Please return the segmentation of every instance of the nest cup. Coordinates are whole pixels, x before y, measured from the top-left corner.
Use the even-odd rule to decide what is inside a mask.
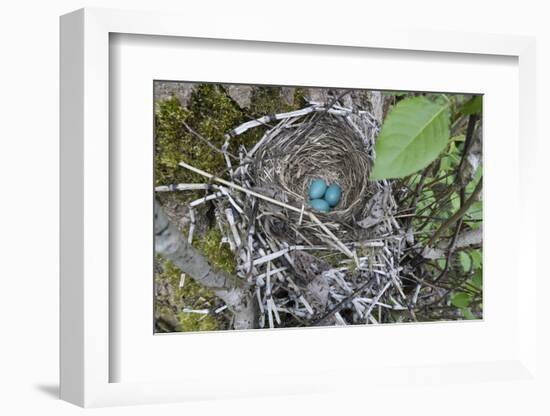
[[[368,179],[372,164],[367,145],[353,127],[340,117],[327,115],[321,120],[312,120],[297,127],[281,129],[256,152],[253,165],[257,186],[270,189],[271,193],[279,199],[296,207],[312,211],[309,202],[309,187],[314,178],[322,178],[329,184],[337,183],[342,188],[342,195],[339,204],[327,213],[313,211],[318,218],[331,227],[337,235],[342,230],[349,235],[350,228],[341,225],[353,225],[354,220],[359,219],[372,192]],[[287,218],[291,225],[300,227],[300,233],[308,240],[312,238],[316,228],[299,214],[286,210],[283,215],[278,216],[283,219]],[[261,203],[259,209],[267,212],[273,210],[269,203]]]

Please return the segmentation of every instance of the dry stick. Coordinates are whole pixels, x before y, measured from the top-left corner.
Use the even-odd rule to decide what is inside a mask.
[[[431,244],[439,238],[446,230],[463,216],[471,206],[478,198],[482,190],[482,186],[483,178],[481,177],[473,192],[470,196],[460,208],[457,212],[444,222],[428,241],[423,248],[429,248]],[[418,266],[426,260],[421,253],[417,253],[413,258],[410,265],[414,268]]]
[[[442,301],[447,299],[447,296],[454,290],[461,290],[463,289],[463,285],[467,283],[471,276],[470,275],[466,275],[461,281],[459,284],[453,287],[448,288],[439,298],[425,305],[423,305],[423,310],[426,310],[434,305],[436,305]]]
[[[392,283],[393,282],[389,281],[386,284],[380,291],[373,299],[373,301],[365,313],[365,315],[368,319],[368,317],[372,311],[372,310],[376,305],[382,296]]]
[[[409,207],[406,209],[412,210],[410,209],[415,209],[421,196],[424,185],[425,180],[428,173],[431,168],[431,164],[422,171],[420,180],[414,192],[414,198],[410,202]],[[413,219],[412,215],[406,222],[406,226],[407,230],[411,227]]]
[[[363,283],[354,291],[351,294],[344,298],[330,310],[323,315],[311,324],[311,326],[317,326],[323,322],[337,312],[341,310],[350,302],[358,296],[366,289],[370,286],[372,286],[374,282],[371,278]]]
[[[181,183],[177,184],[173,184],[157,186],[155,188],[155,192],[167,192],[180,191],[201,190],[208,190],[210,186],[209,184],[199,183],[201,184],[190,184]]]
[[[155,249],[157,253],[174,263],[182,272],[187,274],[200,284],[209,288],[232,309],[235,315],[235,329],[246,329],[253,328],[256,316],[254,308],[250,301],[249,286],[232,275],[213,268],[204,256],[185,240],[179,230],[168,218],[155,198]]]
[[[445,257],[447,252],[451,249],[451,242],[454,250],[459,250],[471,247],[478,247],[482,242],[482,228],[477,228],[479,229],[464,231],[458,234],[456,239],[453,243],[453,238],[440,241],[436,246],[428,251],[423,253],[424,258],[432,260]]]
[[[253,191],[231,182],[215,176],[211,174],[187,164],[184,162],[180,162],[179,165],[205,177],[228,186],[232,188],[264,200],[274,204],[301,214],[303,209],[295,207]],[[354,258],[354,254],[311,212],[304,210],[304,214],[308,215],[312,221],[313,221],[334,241],[344,254],[351,258]]]
[[[454,232],[450,242],[448,252],[445,259],[445,264],[444,268],[438,276],[433,279],[434,283],[438,282],[442,278],[447,275],[453,253],[454,253],[455,245],[463,223],[463,219],[460,218]]]
[[[444,269],[433,281],[436,282],[446,275],[448,270],[450,261],[463,221],[462,217],[477,198],[482,188],[482,179],[481,177],[474,191],[468,200],[469,201],[465,201],[465,186],[463,185],[460,190],[460,208],[452,217],[445,221],[428,242],[425,247],[427,248],[449,227],[457,221],[459,222],[452,237],[449,246]],[[462,157],[459,165],[457,169],[457,177],[459,177],[468,153],[473,141],[473,136],[476,123],[478,119],[478,115],[471,115],[469,118],[465,142]]]
[[[454,252],[458,236],[462,227],[463,221],[462,216],[458,221],[456,226],[448,248],[448,252],[446,256],[445,262],[445,266],[443,270],[432,282],[437,282],[445,276],[447,275],[452,256]],[[464,185],[460,190],[460,207],[463,208],[465,201],[465,190]],[[464,160],[464,157],[467,151],[468,143],[465,143],[465,149],[462,160]],[[467,140],[472,137],[470,134],[467,138]],[[470,121],[473,119],[470,117]]]
[[[475,189],[468,199],[464,203],[460,209],[456,213],[443,223],[430,239],[426,245],[428,247],[438,238],[442,235],[445,230],[461,218],[467,211],[473,203],[477,201],[480,194],[482,190],[482,177],[481,177]]]
[[[228,152],[225,152],[219,149],[210,142],[210,141],[194,130],[186,123],[182,121],[183,126],[193,135],[197,138],[203,142],[212,149],[220,153],[225,155],[226,153],[231,157],[236,160],[240,159],[236,156]]]
[[[431,209],[431,212],[435,212],[435,205],[440,207],[452,200],[452,195],[455,191],[454,186],[449,186],[446,191],[442,192],[443,195],[435,195],[435,200],[428,205],[417,212],[417,216],[419,216],[425,212]],[[425,228],[430,222],[429,216],[425,221],[416,228],[420,230]]]
[[[469,116],[467,129],[463,152],[459,165],[457,169],[457,178],[460,180],[462,170],[464,169],[464,164],[471,146],[473,142],[473,137],[476,123],[479,117],[478,115],[474,114]]]
[[[289,112],[272,115],[268,115],[252,120],[245,122],[231,130],[231,131],[225,135],[231,137],[236,137],[253,128],[263,125],[272,121],[276,121],[291,118],[298,118],[308,114],[316,111],[316,105],[312,105],[302,109]]]

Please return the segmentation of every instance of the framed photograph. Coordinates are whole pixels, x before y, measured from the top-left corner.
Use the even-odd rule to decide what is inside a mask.
[[[234,35],[229,24],[207,29],[197,21],[181,26],[180,17],[172,14],[83,9],[61,17],[61,398],[84,407],[253,396],[365,390],[382,393],[398,379],[401,390],[439,384],[468,383],[497,396],[487,385],[505,382],[537,387],[536,323],[527,317],[536,314],[536,268],[529,245],[536,239],[537,220],[530,210],[535,153],[526,143],[534,143],[534,39],[501,35],[397,33],[371,28],[361,33],[283,32],[267,25],[261,31],[252,27],[246,37]]]
[[[348,89],[155,81],[155,255],[155,333],[267,328],[293,328],[483,319],[482,260],[482,95]]]

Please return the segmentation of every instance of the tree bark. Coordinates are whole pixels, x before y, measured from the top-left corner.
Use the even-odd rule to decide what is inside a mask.
[[[453,247],[456,250],[471,247],[480,246],[482,243],[482,228],[478,228],[480,229],[466,231],[459,234]],[[436,247],[426,247],[422,254],[425,259],[434,259],[443,258],[447,256],[450,246],[449,248],[452,238],[442,240]]]
[[[223,300],[234,314],[234,320],[233,325],[234,329],[248,329],[256,327],[256,306],[248,286],[243,280],[219,270],[215,270],[201,253],[188,243],[176,226],[170,222],[157,200],[155,198],[155,219],[154,223],[155,233],[155,247],[156,253],[171,261],[183,272],[187,274],[200,284],[212,290],[219,298]]]

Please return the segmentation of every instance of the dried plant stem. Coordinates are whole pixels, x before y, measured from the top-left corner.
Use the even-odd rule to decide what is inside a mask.
[[[194,167],[184,162],[180,162],[179,165],[185,168],[216,182],[221,183],[232,188],[264,200],[279,206],[298,213],[301,214],[303,213],[307,215],[332,239],[344,254],[351,258],[355,258],[353,252],[342,243],[312,212],[303,210],[302,208],[298,208],[248,189],[234,183],[215,176],[200,169]]]

